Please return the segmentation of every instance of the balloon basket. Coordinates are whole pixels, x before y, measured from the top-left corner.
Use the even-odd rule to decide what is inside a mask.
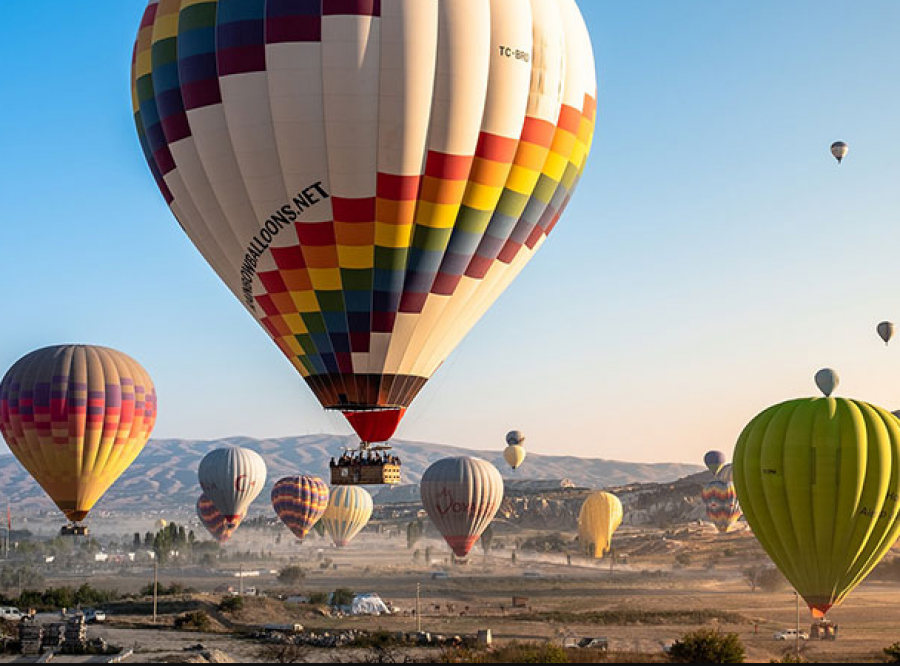
[[[60,532],[60,536],[64,537],[69,536],[77,537],[80,536],[89,536],[90,532],[87,526],[76,524],[70,524],[61,528]]]
[[[387,453],[392,450],[390,446],[379,446],[373,447],[363,441],[357,450],[348,450],[337,460],[332,460],[330,464],[332,486],[383,485],[393,486],[401,484],[401,477],[402,463],[399,458]]]
[[[829,641],[835,641],[838,637],[839,627],[834,623],[824,618],[813,623],[811,627],[809,636],[810,640]]]

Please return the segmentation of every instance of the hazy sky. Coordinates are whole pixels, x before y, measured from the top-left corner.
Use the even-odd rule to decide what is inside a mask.
[[[581,0],[598,58],[601,108],[594,152],[577,197],[541,252],[419,396],[397,436],[475,448],[499,447],[508,428],[520,428],[533,451],[645,461],[696,461],[710,447],[730,451],[744,424],[769,403],[813,393],[812,375],[824,365],[835,367],[843,378],[842,394],[900,408],[900,345],[886,350],[874,333],[878,320],[900,318],[900,41],[900,4],[894,0],[806,0],[741,3],[712,0]],[[350,431],[341,417],[325,414],[287,360],[208,268],[178,227],[151,179],[134,131],[128,80],[131,49],[144,0],[97,0],[89,5],[48,0],[0,1],[0,254],[3,282],[0,373],[33,348],[69,341],[110,345],[139,358],[155,379],[160,397],[159,437],[277,436]],[[840,168],[827,151],[837,139],[849,141],[852,153]]]

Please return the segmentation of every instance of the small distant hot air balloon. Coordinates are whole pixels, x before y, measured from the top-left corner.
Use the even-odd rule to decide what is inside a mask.
[[[894,334],[895,328],[894,322],[884,321],[877,325],[877,332],[880,338],[884,341],[886,346],[888,345]]]
[[[341,486],[332,490],[328,506],[321,520],[327,533],[331,536],[335,546],[339,548],[346,547],[367,525],[372,515],[374,506],[372,496],[363,488],[356,486]]]
[[[234,534],[243,518],[243,516],[238,516],[237,520],[230,523],[225,518],[216,508],[213,502],[203,493],[198,500],[196,508],[197,515],[203,525],[215,540],[221,543],[228,541]]]
[[[578,520],[579,532],[579,540],[586,555],[599,560],[609,551],[613,536],[623,521],[623,508],[619,499],[614,495],[604,492],[594,492],[585,500],[580,511]]]
[[[157,397],[151,377],[134,359],[120,352],[101,347],[77,345],[67,345],[43,349],[27,355],[13,366],[0,383],[0,431],[13,454],[73,524],[83,521],[95,504],[144,449],[154,426],[157,414]],[[77,526],[63,530],[67,533],[86,534],[85,528]]]
[[[420,491],[422,501],[429,516],[457,557],[465,558],[492,521],[500,507],[504,492],[504,483],[499,471],[491,464],[483,460],[470,457],[441,459],[426,470],[421,480]]]
[[[169,523],[164,519],[160,519],[155,522],[154,528],[157,532],[163,530],[167,527]]]
[[[846,156],[848,154],[849,148],[848,144],[842,141],[839,141],[832,144],[830,149],[832,154],[838,162],[840,164]]]
[[[704,463],[710,472],[715,475],[718,475],[724,465],[726,464],[727,460],[725,453],[718,451],[710,451],[704,455]]]
[[[788,401],[766,409],[748,424],[738,439],[734,455],[734,483],[746,520],[768,555],[807,603],[815,616],[820,617],[839,604],[861,583],[895,543],[900,532],[900,420],[877,406],[845,398],[809,398]]]
[[[741,512],[735,488],[731,481],[717,478],[704,487],[702,493],[702,499],[705,505],[708,519],[722,534],[728,533],[741,516]]]
[[[328,506],[330,494],[327,484],[321,478],[310,476],[294,476],[281,479],[275,485],[271,494],[273,508],[280,519],[300,541],[304,540],[312,528],[323,516]]]
[[[244,448],[233,447],[214,450],[201,461],[198,472],[200,486],[229,524],[237,524],[247,513],[251,504],[259,495],[266,483],[267,471],[263,458],[257,452]]]
[[[815,376],[815,382],[820,391],[827,397],[830,397],[840,383],[840,380],[837,372],[829,368],[825,368],[817,372]]]
[[[525,438],[524,434],[519,431],[511,431],[506,436],[507,447],[504,452],[504,458],[513,470],[517,470],[524,462],[527,456],[527,452],[524,446]]]

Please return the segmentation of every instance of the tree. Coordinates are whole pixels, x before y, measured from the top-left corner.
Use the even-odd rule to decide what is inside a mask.
[[[411,550],[415,547],[416,543],[424,536],[424,524],[420,519],[409,523],[407,527],[407,548]]]
[[[900,663],[900,643],[896,643],[885,649],[882,651],[885,655],[887,663]]]
[[[140,550],[142,544],[141,537],[139,533],[134,533],[133,542],[132,548],[136,551]]]
[[[685,635],[673,644],[669,652],[669,659],[671,663],[711,664],[716,663],[744,663],[746,658],[745,649],[737,634],[731,633],[721,633],[717,630],[709,629],[701,629]]]
[[[350,607],[355,597],[355,593],[353,590],[346,588],[339,588],[334,591],[331,600],[331,606],[335,608]]]
[[[758,566],[745,570],[744,574],[748,584],[753,592],[760,590],[767,592],[774,592],[782,590],[788,586],[787,582],[779,571],[773,567]]]
[[[306,572],[299,566],[289,566],[280,570],[278,577],[279,582],[285,585],[295,586],[304,580],[306,576]]]
[[[485,555],[489,555],[491,551],[492,545],[494,538],[494,532],[492,526],[488,526],[486,530],[483,533],[480,539],[480,542]]]

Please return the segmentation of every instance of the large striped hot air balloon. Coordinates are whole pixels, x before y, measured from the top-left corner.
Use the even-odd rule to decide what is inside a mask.
[[[584,552],[587,556],[599,559],[610,550],[612,538],[622,522],[624,514],[622,504],[616,496],[605,492],[595,492],[588,496],[581,508],[578,519],[579,537]]]
[[[900,532],[900,421],[887,411],[865,402],[841,398],[813,398],[788,401],[767,409],[753,419],[741,434],[734,453],[734,483],[746,519],[763,548],[819,618],[837,605],[861,583],[895,543]]]
[[[281,479],[275,485],[271,494],[273,508],[280,519],[300,541],[304,540],[311,529],[322,517],[328,507],[329,499],[329,488],[323,480],[317,477],[307,476],[295,476]]]
[[[332,539],[335,546],[339,548],[344,548],[363,530],[368,523],[373,513],[374,505],[372,497],[365,489],[355,486],[340,486],[331,490],[331,494],[328,506],[322,518],[322,523],[325,529]]]
[[[343,412],[364,442],[387,441],[428,379],[534,255],[562,216],[585,167],[593,136],[597,96],[594,57],[587,29],[574,0],[149,0],[134,48],[132,87],[136,126],[150,170],[177,220],[211,266],[289,358],[324,407]]]
[[[15,364],[0,383],[0,430],[11,451],[71,522],[83,521],[95,504],[142,451],[149,438],[157,417],[157,397],[151,377],[134,359],[120,352],[102,347],[67,345],[43,349],[29,354]]]
[[[263,459],[257,452],[244,448],[230,447],[212,451],[201,461],[198,472],[199,481],[202,489],[230,525],[236,526],[247,513],[250,506],[264,488],[267,476],[267,469]]]
[[[198,518],[213,538],[221,543],[228,541],[236,531],[244,516],[238,516],[236,520],[229,522],[225,518],[217,509],[212,501],[204,494],[198,500],[196,508]]]
[[[724,534],[729,532],[742,515],[733,483],[729,480],[718,478],[704,486],[701,494],[706,510],[707,517],[720,533]]]
[[[427,469],[422,478],[420,486],[421,499],[430,518],[456,555],[461,558],[466,557],[483,532],[491,523],[500,507],[504,492],[504,483],[499,471],[492,465],[484,460],[468,457],[441,459]]]

